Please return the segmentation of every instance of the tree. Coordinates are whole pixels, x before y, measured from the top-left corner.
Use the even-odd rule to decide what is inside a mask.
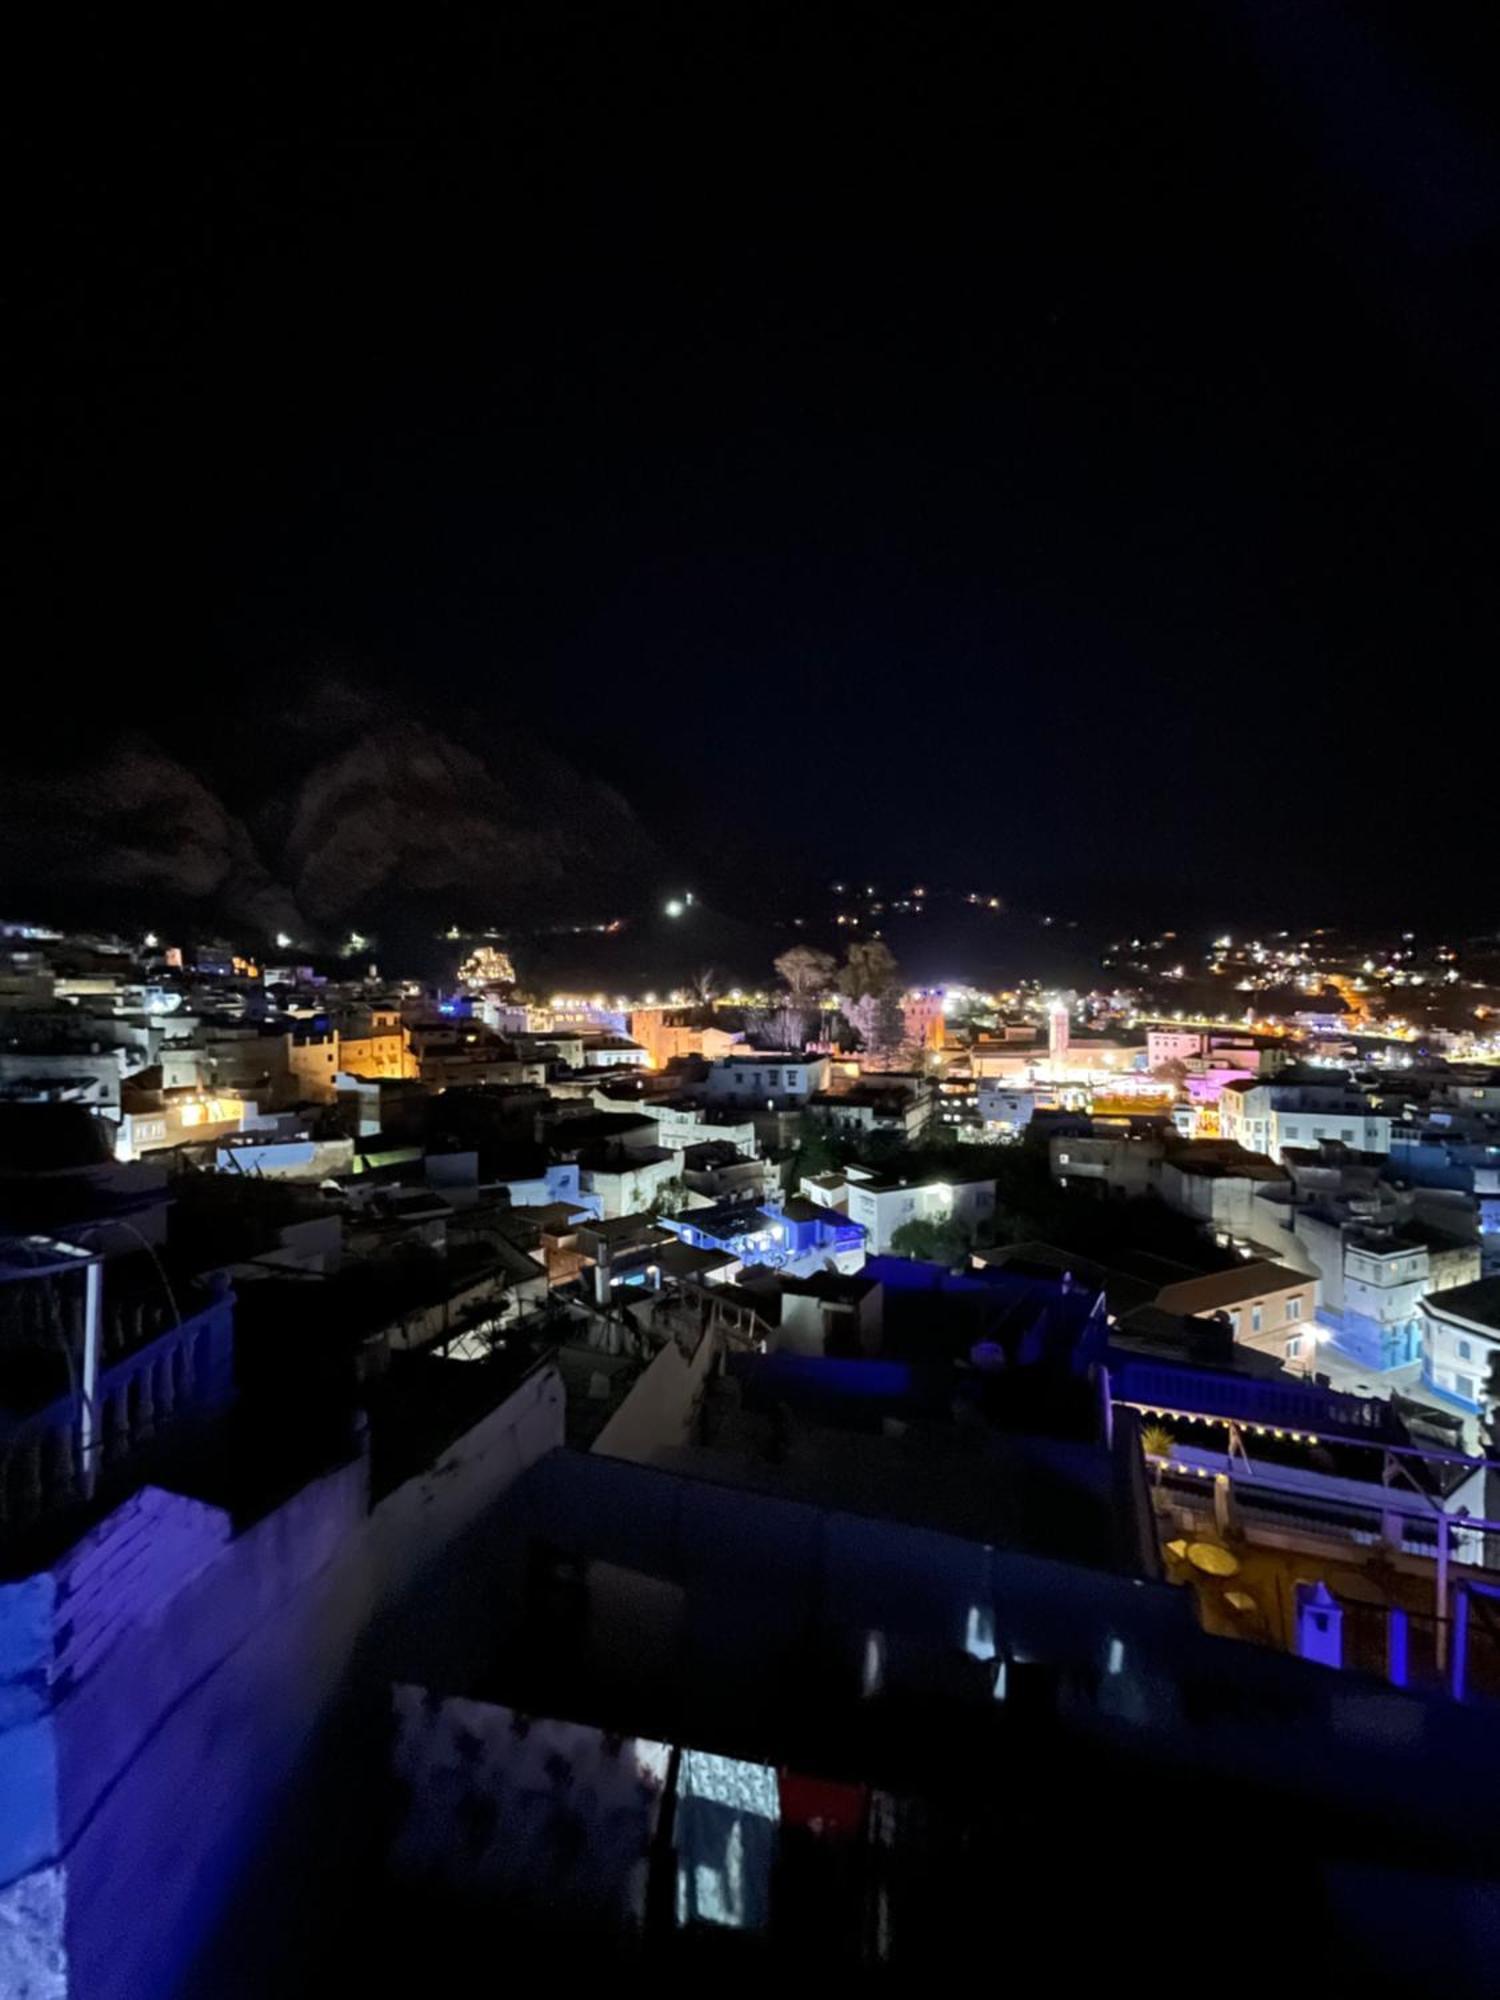
[[[1151,1073],[1154,1079],[1173,1085],[1179,1092],[1185,1083],[1188,1073],[1186,1064],[1178,1058],[1169,1058],[1154,1067]]]
[[[693,1002],[700,1007],[711,1007],[720,992],[719,974],[714,966],[706,966],[699,969],[690,980],[689,989]]]
[[[804,1111],[798,1118],[796,1143],[783,1168],[783,1186],[788,1193],[796,1193],[803,1179],[832,1171],[840,1167],[848,1150],[836,1141],[821,1122]]]
[[[775,959],[775,969],[785,984],[791,1004],[778,1012],[785,1018],[777,1045],[788,1048],[804,1046],[817,1030],[817,1012],[826,1001],[837,973],[837,962],[831,954],[811,947],[798,945],[790,948]]]
[[[674,1176],[659,1184],[646,1212],[653,1221],[663,1215],[675,1215],[687,1208],[690,1191],[681,1176]]]
[[[899,981],[899,968],[895,957],[882,941],[874,939],[849,945],[845,963],[839,974],[839,990],[845,998],[856,1001],[863,998],[878,998],[883,994],[896,988]]]
[[[1140,1435],[1140,1447],[1144,1457],[1153,1470],[1153,1486],[1160,1488],[1162,1469],[1171,1456],[1174,1444],[1173,1434],[1158,1422],[1143,1426]]]
[[[900,1168],[904,1173],[909,1151],[904,1133],[893,1129],[878,1127],[860,1138],[855,1149],[855,1159],[857,1164],[879,1172],[892,1172]]]
[[[806,1041],[807,1016],[797,1007],[787,1005],[773,1008],[747,1010],[744,1017],[745,1025],[753,1045],[770,1050],[799,1050]]]
[[[774,967],[797,1005],[806,1006],[821,999],[831,991],[837,971],[837,961],[830,953],[799,944],[790,948],[775,959]]]
[[[823,1038],[833,1047],[850,1052],[857,1052],[864,1046],[863,1038],[856,1024],[847,1017],[840,1008],[834,1007],[828,1016],[825,1024],[826,1032]]]
[[[956,1024],[972,1031],[993,1025],[997,1018],[997,1010],[993,1002],[980,994],[970,992],[960,996],[954,1008],[953,1018]]]
[[[894,988],[888,988],[879,994],[875,1001],[871,1040],[872,1052],[882,1056],[891,1056],[904,1047],[908,1040],[900,993]]]
[[[890,1245],[896,1254],[916,1260],[938,1263],[948,1267],[965,1262],[973,1245],[972,1232],[959,1218],[949,1216],[932,1220],[916,1219],[902,1224],[893,1233]]]

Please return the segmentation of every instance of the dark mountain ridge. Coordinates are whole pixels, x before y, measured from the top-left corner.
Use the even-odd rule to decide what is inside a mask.
[[[323,687],[299,717],[227,719],[209,758],[173,746],[168,731],[127,730],[38,768],[11,749],[0,786],[0,895],[13,913],[110,924],[187,922],[257,939],[285,933],[328,945],[351,930],[591,919],[654,887],[666,864],[625,799],[524,731],[507,729],[502,742],[466,728],[462,740],[409,711]]]

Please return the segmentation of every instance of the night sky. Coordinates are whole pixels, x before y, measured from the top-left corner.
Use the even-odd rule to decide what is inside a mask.
[[[1097,8],[550,5],[329,21],[98,14],[37,58],[21,274],[21,710],[12,755],[142,727],[234,796],[279,752],[264,724],[329,669],[500,746],[514,721],[624,792],[667,852],[692,857],[722,899],[739,879],[858,872],[997,889],[1019,902],[1292,916],[1497,919],[1495,740],[1500,181],[1494,30],[1401,5],[1201,4]]]

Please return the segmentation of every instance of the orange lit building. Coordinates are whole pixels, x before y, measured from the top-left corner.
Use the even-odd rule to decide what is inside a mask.
[[[415,1077],[419,1070],[411,1050],[407,1031],[398,1009],[370,1009],[367,1033],[338,1036],[337,1070],[369,1079],[400,1080]]]
[[[671,1018],[671,1009],[647,1008],[632,1011],[629,1022],[631,1039],[646,1051],[649,1067],[662,1069],[671,1061],[693,1056],[712,1062],[721,1059],[744,1039],[741,1035],[717,1028],[685,1025]]]

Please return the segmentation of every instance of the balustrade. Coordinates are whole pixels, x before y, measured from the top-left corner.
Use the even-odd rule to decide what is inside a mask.
[[[130,1461],[181,1423],[209,1415],[231,1394],[231,1324],[227,1304],[217,1301],[206,1310],[133,1349],[107,1351],[97,1384],[90,1465],[82,1465],[80,1389],[76,1386],[44,1408],[12,1421],[0,1413],[0,1529],[24,1527],[83,1498],[85,1489],[129,1466]],[[75,1329],[73,1353],[78,1354],[82,1327]],[[127,1315],[128,1326],[140,1321]]]

